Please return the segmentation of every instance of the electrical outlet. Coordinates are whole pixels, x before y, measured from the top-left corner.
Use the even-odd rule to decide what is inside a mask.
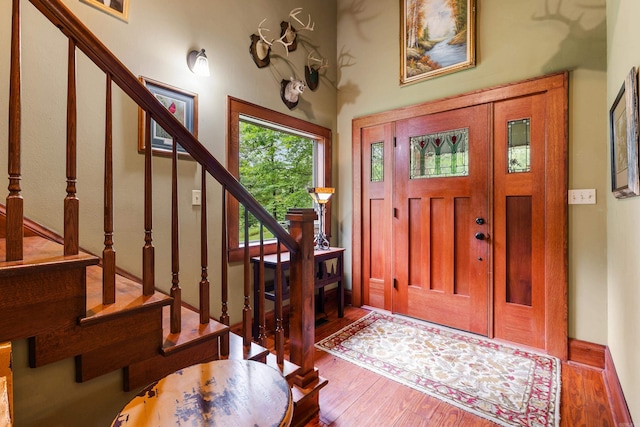
[[[201,204],[201,190],[192,190],[192,206],[200,206]]]
[[[575,189],[573,190],[569,190],[568,197],[568,204],[596,204],[596,189]]]

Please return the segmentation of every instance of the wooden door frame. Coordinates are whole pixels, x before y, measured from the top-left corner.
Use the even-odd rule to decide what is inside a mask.
[[[363,303],[363,252],[362,191],[363,151],[361,134],[363,128],[485,103],[489,103],[539,93],[546,93],[549,126],[563,131],[546,133],[545,148],[547,158],[561,159],[564,164],[568,166],[568,86],[569,74],[567,71],[472,92],[456,96],[356,118],[352,121],[353,203],[352,267],[352,304],[360,307]],[[567,297],[568,291],[568,209],[567,202],[568,180],[568,167],[548,170],[545,176],[546,199],[545,210],[546,223],[545,244],[545,340],[547,353],[567,361],[568,353]],[[558,123],[558,117],[562,117],[562,122]]]

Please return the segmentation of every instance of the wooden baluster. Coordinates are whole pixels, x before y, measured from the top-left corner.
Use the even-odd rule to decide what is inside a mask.
[[[111,75],[107,73],[106,78],[106,109],[105,132],[104,202],[104,236],[103,263],[103,304],[114,304],[116,292],[115,285],[116,263],[116,253],[113,247],[113,151],[112,128],[112,84]]]
[[[9,192],[6,199],[6,261],[17,261],[23,259],[23,201],[20,184],[21,176],[21,39],[20,16],[20,0],[13,0],[12,9],[12,27],[11,50],[9,105],[8,142],[8,167],[9,183],[8,188]]]
[[[289,326],[290,360],[301,368],[294,381],[299,386],[304,388],[318,378],[318,372],[314,368],[314,338],[315,326],[314,294],[315,288],[314,283],[314,245],[313,241],[315,213],[313,209],[290,209],[286,216],[290,223],[290,234],[298,242],[299,250],[290,254],[290,280],[289,284],[290,306],[291,311]]]
[[[64,201],[64,255],[77,255],[79,252],[79,201],[76,196],[77,172],[77,97],[76,74],[76,43],[69,37],[68,54],[67,123],[67,140],[66,155],[67,195]]]
[[[284,362],[284,351],[285,339],[283,323],[283,287],[281,261],[281,246],[278,238],[276,248],[276,252],[277,256],[276,261],[276,265],[274,281],[275,290],[275,347],[278,365],[282,366]]]
[[[201,279],[199,288],[200,308],[200,324],[208,324],[210,317],[210,284],[208,280],[208,257],[207,208],[206,185],[206,174],[204,168],[202,168],[201,179],[201,264]]]
[[[177,171],[177,147],[178,143],[175,137],[173,141],[172,160],[172,212],[171,216],[172,220],[171,232],[172,262],[172,285],[170,295],[174,300],[171,306],[171,315],[170,324],[171,333],[177,333],[181,331],[181,289],[179,285],[179,238],[178,215],[178,187],[177,182],[178,178]]]
[[[221,219],[222,217],[221,244],[221,291],[222,313],[220,317],[220,322],[223,324],[228,326],[230,320],[228,312],[228,260],[227,221],[226,203],[227,197],[226,190],[226,186],[222,185],[222,201],[221,206],[222,212]],[[220,350],[221,356],[228,356],[229,352],[229,336],[228,333],[220,337]]]
[[[251,293],[250,282],[250,268],[249,235],[249,212],[245,207],[244,212],[244,295],[243,318],[243,343],[245,347],[250,346],[252,339],[251,328],[252,320],[252,316],[250,304],[250,297]]]
[[[258,343],[265,348],[266,344],[266,331],[265,323],[266,325],[265,302],[265,292],[266,292],[264,280],[264,228],[262,222],[260,225],[260,247],[258,277],[258,293],[253,297],[258,299],[258,313],[253,314],[258,317]]]
[[[145,113],[145,160],[144,183],[144,213],[145,243],[143,249],[143,295],[148,296],[153,294],[155,290],[155,250],[152,243],[152,168],[151,125],[151,114]]]

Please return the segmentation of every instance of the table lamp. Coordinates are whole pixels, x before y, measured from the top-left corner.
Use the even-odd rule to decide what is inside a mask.
[[[335,189],[330,187],[311,187],[313,188],[308,188],[308,190],[315,203],[319,220],[319,226],[317,234],[314,238],[315,250],[328,250],[330,246],[329,242],[325,235],[323,225],[326,206],[325,206],[335,191]]]

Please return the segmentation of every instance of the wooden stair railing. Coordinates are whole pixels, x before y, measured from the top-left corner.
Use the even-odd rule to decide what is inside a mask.
[[[112,109],[111,90],[114,83],[146,113],[147,127],[152,117],[173,139],[172,168],[171,251],[172,263],[171,295],[174,299],[171,314],[171,333],[180,332],[181,291],[179,278],[177,154],[176,149],[178,142],[202,168],[202,192],[203,196],[201,257],[202,269],[199,293],[201,322],[209,322],[209,297],[207,232],[206,179],[208,174],[222,186],[222,254],[221,265],[222,303],[221,323],[229,325],[228,299],[226,198],[231,196],[244,206],[247,213],[252,215],[276,237],[279,251],[281,246],[291,253],[291,284],[290,359],[300,367],[295,383],[301,387],[307,387],[319,378],[313,360],[314,347],[313,266],[313,221],[316,215],[311,209],[291,210],[287,216],[290,223],[290,233],[286,232],[278,223],[209,152],[145,87],[60,0],[28,0],[55,26],[68,38],[67,111],[67,137],[66,156],[67,194],[64,201],[64,255],[78,254],[79,248],[79,201],[76,195],[77,142],[76,137],[76,52],[80,51],[106,74],[106,97],[104,203],[103,304],[111,304],[115,298],[115,254],[113,238],[113,196]],[[23,203],[20,186],[21,165],[21,41],[20,0],[12,0],[12,29],[10,77],[8,188],[7,204],[7,260],[22,260],[22,244]],[[143,295],[150,295],[155,289],[151,190],[152,186],[151,145],[147,139],[145,153],[143,279]],[[251,345],[251,298],[249,251],[248,242],[245,242],[244,268],[243,345]],[[283,364],[284,335],[282,325],[282,300],[276,302],[276,342],[278,364]],[[228,336],[222,343],[221,352],[223,356],[229,352]],[[277,283],[276,287],[281,295],[282,283]],[[261,318],[264,324],[264,313],[253,313]]]

